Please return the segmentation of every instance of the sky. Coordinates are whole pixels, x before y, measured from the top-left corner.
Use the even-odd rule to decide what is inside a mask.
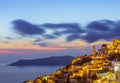
[[[37,58],[53,56],[63,56],[65,55],[78,56],[91,53],[91,46],[94,45],[98,46],[104,43],[109,43],[111,40],[120,38],[120,9],[119,11],[120,5],[120,1],[118,0],[65,0],[1,0],[0,3],[0,57],[0,62],[11,61],[15,61],[15,60],[27,58],[28,59],[33,58]]]

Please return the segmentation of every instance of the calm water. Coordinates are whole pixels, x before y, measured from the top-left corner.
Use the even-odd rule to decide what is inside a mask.
[[[32,80],[36,78],[38,77],[36,76],[44,75],[48,73],[50,73],[54,72],[58,69],[62,67],[60,66],[29,66],[23,67],[9,66],[0,65],[0,83],[21,83],[26,80]]]

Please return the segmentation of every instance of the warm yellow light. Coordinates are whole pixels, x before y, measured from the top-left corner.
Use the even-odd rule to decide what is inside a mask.
[[[101,83],[101,80],[98,80],[98,83]]]
[[[91,61],[92,64],[94,64],[94,61]]]
[[[116,53],[119,51],[116,49],[115,52]]]

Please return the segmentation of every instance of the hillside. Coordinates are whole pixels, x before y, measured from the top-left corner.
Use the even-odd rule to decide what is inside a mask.
[[[33,59],[29,60],[25,59],[22,59],[13,63],[9,64],[11,66],[30,66],[34,65],[39,66],[50,66],[63,65],[67,65],[71,62],[74,57],[70,56],[54,56],[46,58]]]

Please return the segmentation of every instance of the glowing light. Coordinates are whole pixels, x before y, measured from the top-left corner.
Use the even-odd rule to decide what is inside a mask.
[[[50,78],[54,78],[54,76],[45,76],[42,78],[46,79]]]
[[[98,80],[98,83],[101,83],[101,80]]]

